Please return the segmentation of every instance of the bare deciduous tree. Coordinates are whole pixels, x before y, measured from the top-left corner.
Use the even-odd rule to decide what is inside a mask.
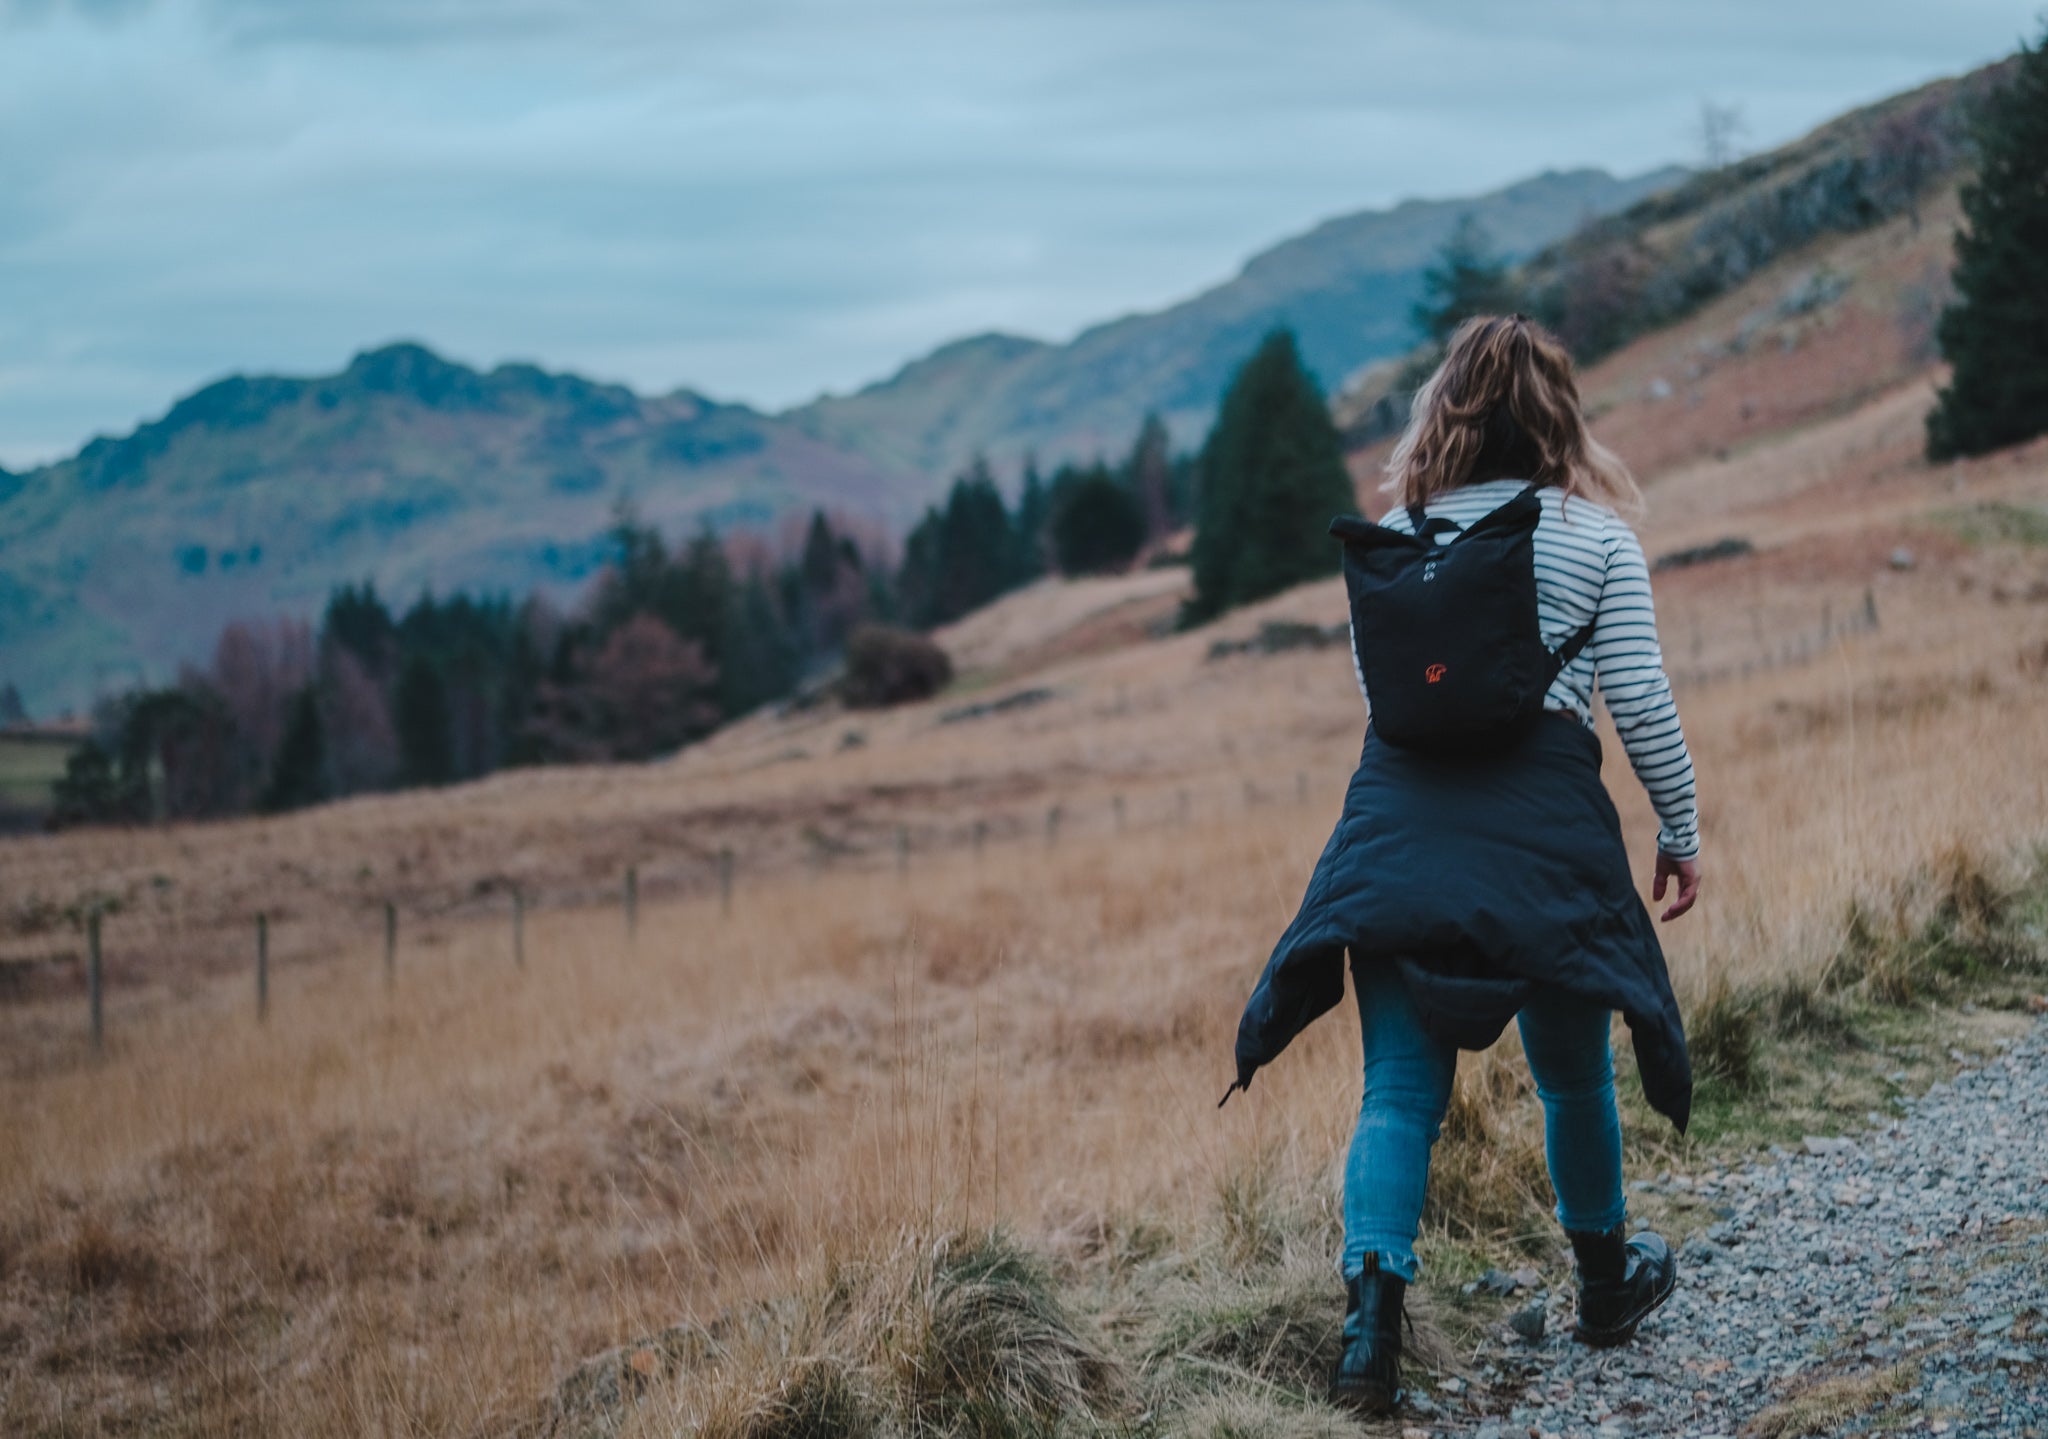
[[[1742,152],[1742,142],[1747,133],[1747,125],[1741,106],[1734,104],[1724,104],[1702,98],[1696,123],[1695,135],[1704,164],[1709,169],[1719,169],[1733,162]]]

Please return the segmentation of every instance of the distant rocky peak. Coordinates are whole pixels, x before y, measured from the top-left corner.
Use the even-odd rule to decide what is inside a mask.
[[[905,364],[889,377],[865,387],[860,393],[875,393],[906,384],[915,384],[946,373],[987,368],[999,368],[1035,354],[1056,348],[1046,342],[1020,335],[991,331],[968,336],[941,345],[928,353]]]
[[[341,377],[341,385],[367,393],[403,396],[435,409],[466,409],[483,407],[489,401],[483,376],[466,365],[445,359],[418,342],[404,341],[357,353]]]

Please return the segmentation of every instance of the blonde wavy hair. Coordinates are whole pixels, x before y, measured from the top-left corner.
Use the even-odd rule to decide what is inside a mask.
[[[1563,344],[1543,326],[1522,315],[1473,317],[1458,328],[1439,367],[1415,394],[1408,425],[1386,465],[1385,489],[1402,505],[1421,505],[1451,489],[1492,479],[1515,478],[1563,488],[1566,498],[1581,494],[1627,516],[1642,512],[1642,492],[1624,462],[1590,435],[1583,417],[1573,364]]]

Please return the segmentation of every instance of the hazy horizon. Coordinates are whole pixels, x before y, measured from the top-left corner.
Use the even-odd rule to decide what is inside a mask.
[[[660,392],[682,387],[771,410],[874,382],[943,342],[994,329],[1057,341],[1116,316],[1165,306],[1228,278],[1253,254],[1337,214],[1484,192],[1543,171],[1598,166],[1621,176],[1700,158],[1691,132],[1703,99],[1742,107],[1748,150],[1772,147],[1855,105],[1995,59],[2038,29],[2035,5],[1989,0],[1946,6],[1615,6],[1579,0],[1535,16],[1499,0],[1433,6],[1294,0],[1262,10],[1256,32],[1222,4],[888,4],[851,14],[817,0],[761,7],[373,0],[337,12],[288,0],[0,0],[0,121],[38,141],[8,154],[0,196],[0,464],[19,469],[68,454],[96,433],[121,433],[228,372],[328,373],[362,349],[410,338],[484,369],[515,358]]]

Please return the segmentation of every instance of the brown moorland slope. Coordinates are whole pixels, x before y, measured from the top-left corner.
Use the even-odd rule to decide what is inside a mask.
[[[1005,1224],[1059,1263],[1174,1267],[1200,1234],[1333,1305],[1319,1262],[1259,1226],[1280,1192],[1327,1235],[1330,1167],[1357,1092],[1349,1021],[1326,1020],[1242,1101],[1215,1115],[1237,1003],[1296,900],[1355,754],[1363,718],[1341,650],[1209,655],[1273,620],[1341,620],[1339,586],[1312,584],[1193,633],[1150,637],[1174,590],[1156,574],[1013,596],[951,637],[970,665],[955,693],[889,714],[760,716],[662,765],[512,774],[446,792],[361,800],[279,820],[13,840],[0,847],[6,1128],[0,1135],[0,1412],[30,1431],[500,1433],[545,1430],[557,1381],[649,1388],[628,1432],[794,1432],[718,1425],[760,1412],[820,1331],[792,1295],[845,1293],[960,1226]],[[1587,375],[1601,430],[1649,479],[1651,554],[1739,535],[1754,553],[1661,573],[1658,604],[1705,795],[1708,897],[1667,939],[1679,990],[1696,1020],[1725,986],[1814,980],[1842,958],[1849,906],[1908,918],[2043,839],[2048,792],[2048,551],[2021,542],[2048,498],[2048,443],[1942,468],[1917,457],[1931,385],[1903,290],[1942,256],[1944,226],[1901,222],[1784,260],[1677,329],[1645,338]],[[1540,1243],[1540,1157],[1516,1066],[1496,1056],[1467,1066],[1430,1218],[1431,1262],[1454,1272],[1467,1247]],[[108,1052],[86,1049],[76,913],[108,899]],[[253,1022],[250,925],[259,908],[274,916],[271,1017]],[[1654,822],[1611,744],[1609,772],[1638,861],[1648,862]],[[1848,282],[1830,301],[1784,316],[1780,301],[1822,266]],[[1633,1153],[1682,1164],[1685,1144],[1631,1120]],[[396,986],[381,978],[382,903],[402,915]],[[626,866],[638,865],[644,912],[630,939],[616,897]],[[1109,1314],[1107,1333],[1149,1346],[1156,1314]],[[575,1369],[607,1345],[666,1331],[609,1368]],[[528,906],[517,966],[508,907],[515,883]],[[721,851],[735,856],[730,912],[718,893]]]

